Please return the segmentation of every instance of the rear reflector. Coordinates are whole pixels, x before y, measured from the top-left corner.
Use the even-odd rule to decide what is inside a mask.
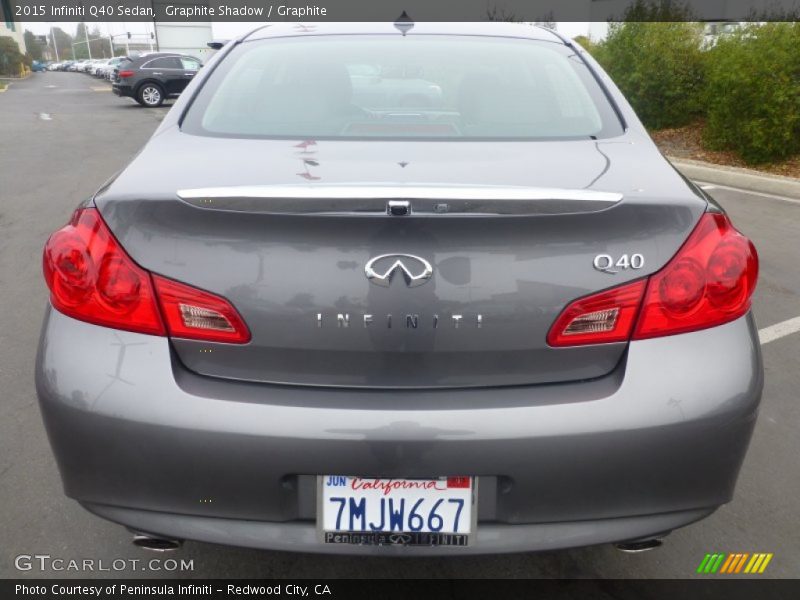
[[[735,320],[748,311],[758,276],[758,257],[752,242],[736,230],[725,214],[706,213],[676,255],[659,271],[649,277],[579,299],[567,306],[552,326],[547,339],[551,346],[570,346],[616,342],[664,336],[703,329]]]
[[[127,78],[131,77],[135,75],[135,72],[131,70],[123,70],[118,72],[118,77],[121,78]]]
[[[134,262],[112,235],[96,209],[86,207],[75,212],[69,224],[52,235],[46,243],[43,256],[43,272],[50,292],[52,306],[63,313],[80,320],[112,328],[154,335],[163,335],[216,342],[245,343],[250,340],[249,330],[233,306],[225,299],[205,291],[149,273]]]

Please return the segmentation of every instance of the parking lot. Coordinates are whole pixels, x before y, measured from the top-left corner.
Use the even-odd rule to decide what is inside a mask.
[[[800,316],[800,202],[715,186],[706,187],[730,213],[735,224],[756,243],[761,259],[761,277],[754,301],[755,318],[763,333],[766,382],[761,413],[733,502],[702,522],[673,533],[661,549],[637,555],[622,554],[609,545],[560,552],[443,559],[345,558],[248,550],[189,542],[169,557],[193,561],[193,569],[181,572],[144,570],[142,565],[115,572],[16,570],[15,556],[41,554],[68,560],[150,559],[155,556],[132,546],[126,530],[92,516],[62,494],[60,478],[41,422],[33,385],[33,369],[38,333],[48,294],[41,276],[41,247],[49,234],[65,223],[74,207],[122,167],[148,138],[170,106],[150,110],[112,94],[108,83],[79,73],[45,72],[15,83],[0,95],[0,286],[3,301],[0,316],[0,528],[3,532],[0,554],[0,577],[77,577],[114,575],[132,577],[514,577],[613,578],[636,577],[681,578],[693,576],[706,552],[767,552],[775,555],[762,577],[800,577],[800,480],[798,470],[800,407],[800,332],[773,326]]]

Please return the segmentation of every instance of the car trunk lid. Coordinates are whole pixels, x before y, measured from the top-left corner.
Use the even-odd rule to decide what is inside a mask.
[[[576,162],[562,156],[560,171],[508,175],[524,162],[552,162],[547,153],[566,149],[564,144],[511,144],[497,147],[507,159],[490,178],[474,173],[498,157],[482,162],[471,143],[389,144],[414,161],[424,153],[428,164],[412,178],[398,165],[388,165],[387,143],[331,143],[330,157],[345,163],[347,174],[294,184],[281,171],[283,155],[272,151],[278,142],[249,141],[257,156],[241,152],[241,140],[210,140],[238,156],[235,172],[179,143],[195,160],[188,172],[172,173],[148,149],[96,199],[104,218],[134,259],[149,270],[226,297],[239,310],[253,336],[246,346],[173,339],[175,353],[188,369],[214,377],[298,385],[393,388],[466,387],[564,382],[599,377],[611,372],[625,353],[626,343],[563,348],[547,346],[547,331],[563,308],[576,298],[641,277],[662,267],[686,238],[706,206],[667,164],[644,175],[631,169],[631,147],[609,144],[600,153],[595,143],[566,144]],[[645,257],[643,266],[610,274],[593,269],[594,258],[601,253],[615,258],[636,253]],[[359,155],[366,174],[359,180],[347,176]],[[408,206],[411,214],[393,214],[388,205],[398,202]],[[158,145],[176,146],[174,138]]]

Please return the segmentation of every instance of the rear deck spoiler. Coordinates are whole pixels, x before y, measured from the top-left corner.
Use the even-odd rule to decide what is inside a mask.
[[[621,201],[623,197],[621,193],[581,189],[546,188],[515,186],[457,186],[441,185],[341,184],[337,185],[299,185],[235,186],[178,190],[177,195],[183,201],[198,208],[253,213],[336,215],[386,215],[388,211],[388,203],[407,202],[409,209],[407,215],[500,215],[555,214],[594,212],[607,208]]]

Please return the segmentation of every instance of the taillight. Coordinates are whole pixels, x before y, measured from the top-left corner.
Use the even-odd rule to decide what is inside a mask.
[[[43,258],[44,276],[51,293],[51,304],[61,312],[77,319],[109,327],[157,335],[166,335],[156,302],[155,295],[149,273],[134,263],[121,248],[109,231],[95,209],[77,210],[68,225],[54,233],[46,243]]]
[[[115,239],[95,208],[85,208],[77,210],[68,225],[52,234],[44,247],[43,268],[53,307],[65,314],[80,320],[112,328],[154,335],[168,335],[193,339],[245,344],[251,338],[248,329],[234,308],[224,298],[151,274],[133,261]]]
[[[558,317],[548,333],[547,341],[552,346],[571,346],[625,341],[670,335],[703,329],[731,321],[745,314],[750,307],[750,299],[755,288],[758,274],[758,258],[753,244],[735,229],[726,215],[706,212],[682,247],[666,266],[650,277],[599,292],[572,302]]]
[[[128,78],[134,76],[135,72],[131,70],[122,70],[118,72],[118,77],[121,78]]]
[[[560,315],[550,330],[547,340],[551,346],[569,346],[628,341],[631,333],[646,285],[646,280],[639,280],[634,282],[579,299],[571,303]]]
[[[706,213],[686,242],[676,255],[663,269],[651,276],[633,338],[642,339],[703,329],[731,321],[745,314],[750,307],[750,300],[756,286],[758,271],[758,257],[752,242],[736,230],[724,214]]]
[[[157,294],[165,319],[170,336],[182,338],[231,343],[247,343],[250,339],[250,333],[243,320],[233,306],[225,299],[212,294],[166,278],[154,275]]]

